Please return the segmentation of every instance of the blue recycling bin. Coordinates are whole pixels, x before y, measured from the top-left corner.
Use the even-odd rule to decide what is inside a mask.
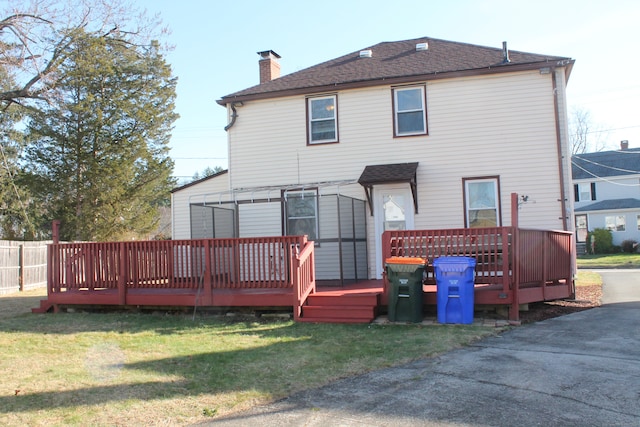
[[[473,323],[474,311],[474,283],[476,259],[468,257],[442,257],[435,259],[433,263],[436,281],[437,301],[437,319],[439,323],[469,324]]]

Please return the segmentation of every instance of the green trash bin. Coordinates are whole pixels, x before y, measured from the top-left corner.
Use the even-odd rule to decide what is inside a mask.
[[[426,261],[421,258],[398,257],[386,258],[386,272],[389,283],[388,308],[388,317],[391,322],[407,322],[418,323],[422,321],[423,315],[423,286],[422,288],[423,277]]]

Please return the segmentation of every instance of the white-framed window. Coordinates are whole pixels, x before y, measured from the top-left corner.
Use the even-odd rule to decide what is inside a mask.
[[[499,182],[497,177],[493,178],[464,179],[465,204],[465,215],[466,227],[470,228],[485,227],[496,227],[501,225],[500,214]]]
[[[637,215],[637,228],[640,232],[640,215]]]
[[[625,231],[626,227],[626,217],[623,215],[615,215],[617,216],[611,215],[613,216],[605,216],[605,228],[614,231]]]
[[[313,144],[338,142],[337,109],[337,95],[328,95],[330,96],[314,97],[307,98],[308,135],[308,143]]]
[[[285,193],[285,212],[286,218],[285,227],[286,235],[307,235],[309,240],[316,241],[318,237],[318,202],[317,191],[314,190],[310,191],[306,190],[304,191],[291,191]]]
[[[595,182],[590,183],[581,183],[575,184],[575,202],[584,201],[589,201],[596,200],[595,186]]]
[[[394,136],[406,136],[427,134],[426,98],[425,91],[425,86],[414,86],[410,87],[399,87],[393,89],[394,117]]]

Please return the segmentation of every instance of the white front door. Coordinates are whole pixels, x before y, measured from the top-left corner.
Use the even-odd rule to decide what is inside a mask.
[[[374,210],[376,241],[376,277],[381,278],[384,267],[382,257],[382,243],[381,241],[382,233],[387,230],[405,230],[414,228],[414,210],[411,192],[407,185],[398,186],[388,185],[382,185],[374,187]]]

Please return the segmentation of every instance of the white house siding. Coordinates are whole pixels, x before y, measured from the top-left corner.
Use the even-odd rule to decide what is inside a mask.
[[[624,240],[635,240],[636,242],[640,242],[640,230],[638,227],[638,220],[640,216],[640,209],[622,209],[624,210],[608,211],[602,211],[588,212],[588,228],[591,231],[597,228],[606,228],[606,223],[605,218],[608,216],[625,216],[625,231],[612,231],[612,241],[614,245],[621,245]]]
[[[211,203],[219,201],[219,194],[229,190],[229,173],[225,173],[196,184],[179,189],[172,193],[171,198],[172,226],[172,239],[191,239],[190,220],[190,203]]]
[[[627,175],[623,177],[607,177],[603,179],[599,178],[574,180],[572,184],[589,183],[595,182],[596,186],[596,200],[579,201],[575,202],[575,208],[581,208],[604,200],[608,200],[632,198],[640,199],[640,175]],[[573,192],[570,196],[574,197]]]
[[[583,208],[605,200],[625,199],[629,198],[640,199],[640,175],[627,175],[623,177],[614,177],[574,180],[573,184],[596,182],[596,200],[575,201],[575,209]],[[625,216],[625,231],[612,231],[613,243],[619,246],[623,241],[628,239],[640,241],[640,230],[638,227],[638,217],[640,214],[640,209],[622,209],[620,210],[594,211],[578,212],[577,215],[587,215],[588,230],[592,231],[597,228],[606,228],[605,218],[608,216]]]
[[[335,180],[357,180],[366,165],[417,161],[419,212],[415,217],[415,228],[451,228],[464,226],[462,178],[499,176],[503,225],[510,225],[510,193],[528,195],[529,201],[520,208],[520,223],[523,227],[562,229],[562,213],[554,105],[551,74],[527,72],[430,81],[426,83],[429,136],[393,138],[393,118],[390,85],[337,92],[338,100],[339,143],[308,146],[306,138],[305,96],[246,102],[238,111],[238,120],[230,132],[230,167],[233,188],[253,187],[263,185],[290,185]],[[370,276],[375,274],[375,229],[372,216],[368,216],[368,227]],[[340,191],[350,191],[356,197],[364,200],[364,190],[357,185]],[[564,105],[560,103],[561,133],[566,137]],[[568,176],[565,176],[566,198],[571,198]],[[558,90],[564,101],[564,85],[560,84]]]

